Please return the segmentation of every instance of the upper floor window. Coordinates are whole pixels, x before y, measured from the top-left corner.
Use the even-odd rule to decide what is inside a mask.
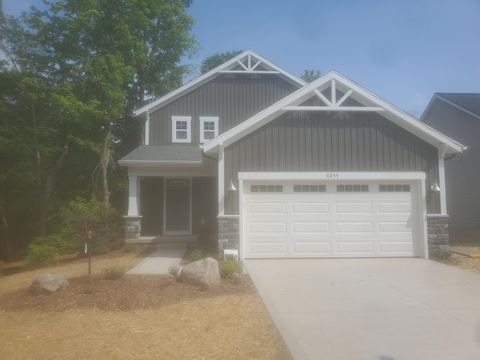
[[[207,142],[218,136],[218,123],[219,119],[218,117],[214,117],[200,116],[200,142],[203,143]]]
[[[191,117],[187,116],[172,116],[172,142],[177,143],[191,143]]]

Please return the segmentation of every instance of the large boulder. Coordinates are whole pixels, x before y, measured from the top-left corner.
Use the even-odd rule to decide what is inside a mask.
[[[50,294],[55,292],[59,290],[67,288],[69,284],[68,280],[66,279],[64,275],[60,274],[47,273],[39,276],[32,283],[30,288],[32,295],[45,294]]]
[[[192,284],[197,285],[204,287],[211,287],[219,284],[221,279],[220,274],[218,263],[215,259],[211,258],[205,258],[200,260],[190,263],[181,268],[177,278],[179,281]]]

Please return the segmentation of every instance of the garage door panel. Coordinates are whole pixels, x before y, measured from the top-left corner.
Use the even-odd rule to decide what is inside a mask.
[[[256,201],[251,201],[249,204],[249,209],[252,214],[264,213],[275,214],[281,214],[286,212],[286,203],[282,202],[274,202],[266,201],[262,202]]]
[[[329,213],[329,209],[330,207],[329,203],[321,202],[304,202],[300,203],[298,202],[294,202],[292,206],[292,213],[297,214],[314,213],[318,213],[322,214]]]
[[[249,246],[249,254],[259,256],[267,256],[272,254],[276,256],[280,255],[287,254],[288,246],[288,242],[258,242],[252,241]]]
[[[372,233],[373,229],[373,224],[371,223],[353,222],[337,222],[336,225],[336,232],[339,233],[363,233],[365,232]]]
[[[415,252],[414,232],[417,222],[413,198],[414,192],[390,192],[380,191],[377,183],[369,183],[369,192],[354,192],[338,191],[335,183],[328,184],[326,192],[293,192],[293,186],[285,182],[282,193],[245,193],[242,217],[246,257],[362,257],[385,256],[413,256]]]
[[[359,202],[357,203],[354,202],[350,203],[336,203],[336,205],[335,210],[337,214],[366,214],[371,215],[372,209],[372,205],[371,203]]]
[[[316,255],[321,256],[328,256],[331,252],[331,244],[328,242],[295,242],[293,245],[293,253],[297,255],[312,256]]]
[[[293,223],[292,226],[292,232],[293,234],[298,233],[325,233],[329,234],[330,232],[330,225],[329,223],[317,222],[305,222],[301,223]]]
[[[249,232],[253,234],[258,233],[286,233],[287,229],[287,224],[284,222],[250,222],[249,227]]]

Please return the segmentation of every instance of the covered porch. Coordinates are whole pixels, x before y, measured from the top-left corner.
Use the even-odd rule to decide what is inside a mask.
[[[200,147],[172,145],[168,146],[141,146],[119,161],[120,165],[128,167],[129,186],[128,207],[127,215],[124,216],[126,227],[126,242],[145,243],[157,242],[161,243],[184,242],[195,242],[199,241],[205,244],[214,243],[216,239],[217,191],[216,161],[202,156]]]

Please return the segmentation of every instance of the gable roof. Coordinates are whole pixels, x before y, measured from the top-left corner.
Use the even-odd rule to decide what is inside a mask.
[[[435,99],[439,99],[447,103],[452,106],[461,110],[478,119],[480,119],[480,93],[435,93],[427,107],[421,117],[423,119],[429,111]]]
[[[346,77],[334,71],[330,71],[316,80],[287,96],[279,101],[205,144],[204,152],[215,152],[219,146],[227,146],[231,144],[283,114],[287,111],[366,111],[381,112],[384,117],[401,127],[436,147],[445,146],[446,153],[459,153],[464,150],[464,146],[425,124],[398,108],[362,87]],[[325,105],[321,106],[302,106],[303,102],[317,95]],[[364,106],[348,106],[344,105],[348,98],[352,98],[356,103]],[[343,91],[341,98],[337,101],[337,90]],[[330,99],[325,96],[325,91],[332,90]]]
[[[184,85],[173,91],[134,111],[134,116],[138,116],[144,113],[153,111],[167,104],[187,92],[190,91],[222,74],[228,73],[233,74],[245,73],[246,74],[277,74],[298,87],[304,86],[306,83],[301,79],[289,73],[258,54],[251,50],[247,50],[208,72],[192,80]]]
[[[142,145],[136,148],[117,162],[122,166],[137,165],[202,165],[202,154],[201,150],[198,146],[174,144],[176,145],[153,146],[147,145]]]

